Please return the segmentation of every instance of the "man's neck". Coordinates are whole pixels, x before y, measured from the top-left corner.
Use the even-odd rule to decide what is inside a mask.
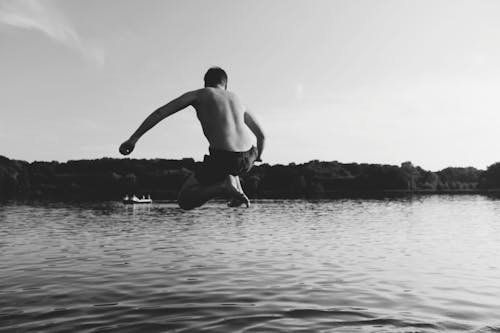
[[[212,86],[204,86],[207,88],[214,88],[224,90],[226,90],[226,85],[224,84],[218,84],[220,85]]]

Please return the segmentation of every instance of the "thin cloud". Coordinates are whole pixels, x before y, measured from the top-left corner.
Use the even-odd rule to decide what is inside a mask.
[[[62,11],[55,7],[50,5],[50,1],[46,1],[32,0],[0,0],[0,23],[2,23],[17,28],[38,31],[55,41],[65,45],[77,51],[81,54],[88,60],[92,61],[100,67],[104,64],[104,53],[100,49],[83,42],[81,38],[67,19]]]

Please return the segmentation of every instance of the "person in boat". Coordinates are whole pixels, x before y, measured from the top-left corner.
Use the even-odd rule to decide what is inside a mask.
[[[228,77],[225,71],[219,67],[211,67],[204,76],[204,88],[188,92],[171,101],[150,114],[128,140],[121,144],[119,150],[121,154],[126,155],[131,153],[140,137],[162,120],[189,106],[193,106],[202,127],[203,132],[209,143],[209,155],[205,155],[203,163],[186,181],[179,192],[178,201],[180,207],[187,210],[199,207],[209,200],[216,197],[230,197],[229,206],[240,206],[244,204],[248,207],[250,203],[242,188],[239,177],[248,172],[256,161],[260,162],[264,147],[265,137],[263,130],[253,114],[246,108],[236,94],[227,90]],[[256,137],[256,146],[253,145]]]

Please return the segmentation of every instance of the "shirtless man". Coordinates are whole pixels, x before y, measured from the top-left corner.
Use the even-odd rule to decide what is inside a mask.
[[[265,138],[262,129],[255,118],[243,105],[239,99],[234,93],[227,91],[227,75],[224,70],[218,67],[211,67],[204,76],[205,88],[188,92],[164,105],[149,115],[131,137],[119,147],[120,154],[127,155],[132,152],[139,138],[163,119],[189,106],[193,106],[209,144],[209,150],[210,154],[205,156],[202,166],[186,180],[179,193],[178,200],[179,206],[184,209],[192,209],[200,206],[209,200],[216,197],[231,197],[230,206],[249,205],[249,200],[243,191],[238,177],[248,172],[256,161],[261,161]],[[257,140],[257,147],[253,146],[254,134]]]

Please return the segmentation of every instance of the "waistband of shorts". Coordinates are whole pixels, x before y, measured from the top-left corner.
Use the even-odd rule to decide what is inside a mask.
[[[253,145],[249,150],[245,151],[231,151],[209,147],[210,156],[211,155],[222,155],[231,156],[229,155],[236,156],[243,155],[251,153],[252,151],[256,149],[255,145],[254,147]]]

